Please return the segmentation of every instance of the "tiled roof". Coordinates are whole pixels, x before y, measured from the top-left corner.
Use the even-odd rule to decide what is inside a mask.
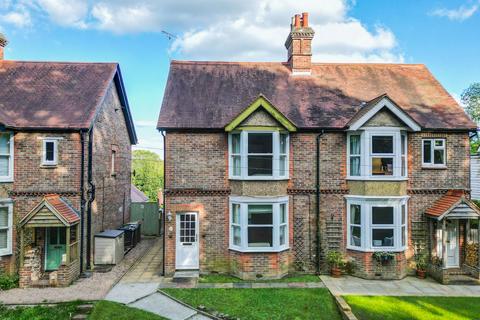
[[[149,199],[146,195],[132,184],[131,187],[131,202],[147,202]]]
[[[172,61],[157,128],[162,129],[222,129],[255,100],[261,93],[299,129],[344,129],[352,117],[361,109],[362,104],[385,93],[424,129],[448,129],[471,130],[476,129],[476,124],[472,122],[458,104],[439,83],[424,65],[414,64],[327,64],[313,63],[311,76],[292,76],[289,67],[284,63],[257,63]]]
[[[425,212],[428,216],[439,217],[448,211],[455,205],[460,202],[465,195],[463,190],[450,190],[439,199],[429,208]]]
[[[63,199],[57,194],[49,194],[44,197],[44,200],[50,204],[64,219],[66,221],[70,224],[73,224],[79,221],[80,221],[80,217],[77,211]]]
[[[129,133],[132,144],[136,143],[136,136],[118,64],[114,63],[82,63],[60,62],[35,62],[0,60],[0,124],[8,128],[19,129],[64,129],[73,130],[90,128],[96,114],[104,99],[108,89],[113,82],[116,84]]]

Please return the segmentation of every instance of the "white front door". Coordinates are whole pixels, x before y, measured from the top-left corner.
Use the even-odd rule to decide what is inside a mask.
[[[459,255],[458,232],[458,219],[453,221],[447,221],[446,231],[447,235],[446,242],[446,252],[447,258],[446,263],[446,267],[459,267]]]
[[[196,212],[188,212],[186,213],[179,213],[176,217],[176,269],[184,270],[187,269],[199,269],[199,257],[198,234],[198,216]]]

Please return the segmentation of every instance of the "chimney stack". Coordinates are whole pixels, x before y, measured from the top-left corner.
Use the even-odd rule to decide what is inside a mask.
[[[1,33],[0,34],[0,60],[4,60],[4,49],[8,42],[5,36]]]
[[[288,63],[292,71],[292,74],[303,75],[311,75],[311,58],[312,54],[311,47],[312,40],[314,36],[314,30],[309,25],[308,13],[304,11],[303,15],[297,14],[292,18],[291,31],[285,43],[285,46],[288,51]]]

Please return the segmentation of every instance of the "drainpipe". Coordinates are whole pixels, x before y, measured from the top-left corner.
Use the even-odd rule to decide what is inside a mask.
[[[91,269],[91,235],[92,213],[92,204],[95,198],[95,185],[93,182],[92,164],[93,160],[93,128],[90,128],[89,132],[88,151],[87,178],[87,182],[89,186],[88,192],[87,213],[87,248],[86,265],[86,269],[89,270]]]
[[[164,205],[163,212],[162,226],[163,232],[163,249],[162,247],[163,255],[163,265],[162,276],[165,276],[165,268],[166,248],[165,250],[166,244],[166,199],[165,195],[166,177],[165,173],[166,169],[166,137],[165,132],[162,131],[161,134],[163,138],[163,159],[164,163],[163,170],[163,174],[164,182],[162,190],[163,204]]]
[[[80,131],[81,151],[81,169],[80,186],[81,200],[80,221],[81,225],[80,236],[80,273],[84,272],[83,271],[83,263],[84,241],[84,226],[85,200],[84,183],[85,183],[84,179],[85,171],[84,165],[85,161],[85,145],[84,147],[85,139],[85,135],[84,131]]]
[[[320,274],[320,265],[321,257],[320,259],[321,251],[321,236],[320,225],[321,227],[320,218],[320,142],[321,138],[324,133],[323,129],[320,134],[316,138],[316,223],[317,223],[316,242],[317,251],[316,258],[316,270],[317,274]]]

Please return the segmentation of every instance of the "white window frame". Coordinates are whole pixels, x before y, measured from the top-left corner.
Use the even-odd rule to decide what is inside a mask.
[[[425,138],[423,139],[422,140],[421,147],[422,167],[431,168],[446,168],[447,166],[446,142],[446,138]],[[425,141],[430,141],[431,145],[430,156],[431,162],[429,163],[424,162],[424,147]],[[437,150],[441,150],[443,151],[443,155],[444,163],[442,164],[435,164],[434,161],[434,151]],[[443,145],[440,147],[435,146],[435,141],[443,141]]]
[[[9,154],[0,154],[3,156],[8,156],[9,158],[9,166],[8,170],[9,174],[5,176],[0,176],[0,182],[12,182],[14,178],[14,173],[13,175],[14,169],[14,136],[13,132],[0,132],[2,134],[9,134],[10,136],[9,147],[10,145]]]
[[[404,252],[408,247],[408,202],[409,196],[381,197],[355,196],[345,196],[347,204],[347,249],[366,252],[384,251],[395,252]],[[351,204],[359,205],[361,209],[361,246],[356,246],[351,245],[351,208]],[[372,207],[393,207],[394,213],[394,225],[373,225],[372,220]],[[394,246],[390,247],[386,246],[373,246],[373,229],[389,229],[394,229]],[[405,224],[402,224],[402,206],[405,205]],[[405,245],[402,245],[402,227],[405,227]],[[352,226],[358,226],[356,224]]]
[[[288,196],[284,197],[230,197],[229,204],[229,249],[242,252],[279,252],[289,249],[289,215]],[[272,247],[248,247],[248,205],[272,205],[272,225],[251,225],[257,227],[268,226],[272,226],[273,230],[272,231]],[[240,224],[232,224],[232,212],[233,204],[240,204]],[[233,226],[237,226],[240,225],[241,239],[241,244],[236,246],[233,242]],[[280,223],[280,205],[285,203],[286,209],[286,219],[285,223]],[[286,226],[286,236],[284,245],[280,245],[280,226]]]
[[[0,228],[2,230],[8,230],[7,233],[7,248],[3,249],[0,249],[0,256],[11,255],[13,251],[12,250],[12,243],[13,239],[12,235],[13,229],[13,204],[12,200],[8,199],[0,199],[0,207],[7,207],[8,209],[8,227]]]
[[[405,128],[388,128],[377,127],[373,128],[367,128],[357,131],[347,132],[347,180],[368,180],[377,181],[379,180],[400,181],[408,179],[408,137]],[[352,176],[350,173],[350,158],[357,156],[350,153],[350,137],[360,135],[360,175],[356,176]],[[372,175],[372,158],[376,158],[378,157],[389,158],[389,157],[393,158],[393,175],[386,176],[378,175]],[[393,154],[374,154],[372,147],[372,136],[393,136]],[[402,158],[405,158],[405,171],[402,176]],[[402,136],[405,136],[405,148],[402,154]]]
[[[54,166],[58,165],[58,140],[60,139],[52,138],[45,138],[43,139],[42,140],[42,165],[45,166]],[[47,154],[47,150],[46,147],[47,143],[53,143],[54,149],[54,159],[50,161],[46,159]]]
[[[288,132],[275,130],[242,130],[230,133],[228,136],[229,166],[229,178],[233,180],[289,180],[289,148],[290,137]],[[273,142],[272,151],[272,175],[254,176],[248,176],[248,135],[251,133],[267,133],[272,134],[272,144]],[[240,154],[232,153],[232,134],[240,134]],[[240,156],[240,162],[241,166],[240,171],[240,175],[234,175],[233,156]],[[280,153],[280,134],[286,134],[286,153]],[[280,175],[280,156],[285,156],[285,175]],[[260,154],[264,156],[269,154]],[[255,155],[254,153],[249,155]]]

